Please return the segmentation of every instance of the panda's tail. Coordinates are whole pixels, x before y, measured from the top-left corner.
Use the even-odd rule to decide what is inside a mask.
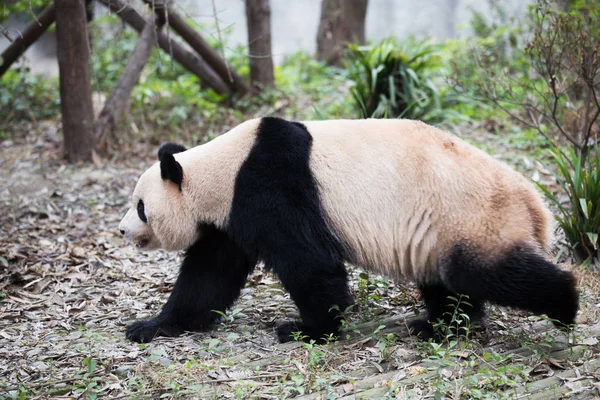
[[[579,306],[579,296],[576,286],[576,279],[572,272],[562,269],[545,259],[529,246],[523,245],[515,246],[502,257],[493,261],[474,251],[464,244],[459,244],[454,247],[449,256],[444,259],[440,266],[440,274],[445,285],[454,292],[465,294],[481,301],[487,301],[500,305],[527,310],[537,314],[545,314],[558,326],[569,326],[575,323],[575,319]]]

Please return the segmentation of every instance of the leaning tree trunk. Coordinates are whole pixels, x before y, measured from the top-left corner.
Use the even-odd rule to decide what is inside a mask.
[[[86,22],[86,12],[84,0],[55,0],[56,12],[57,57],[58,57],[60,93],[65,155],[70,162],[91,160],[95,141],[93,135],[93,110],[91,96],[88,37]]]
[[[368,0],[322,0],[320,21],[317,34],[317,58],[331,65],[340,65],[346,44],[356,42],[360,44],[365,44],[365,23]]]
[[[144,27],[141,33],[137,43],[125,68],[117,83],[111,92],[96,122],[95,129],[95,137],[98,142],[102,141],[107,132],[115,128],[125,108],[131,93],[141,74],[143,69],[147,62],[156,43],[157,31],[156,18],[151,18]]]
[[[223,81],[204,60],[197,56],[164,32],[160,31],[157,35],[158,44],[160,48],[170,55],[185,68],[199,78],[202,84],[212,89],[219,94],[229,93],[229,88]],[[102,4],[106,6],[120,17],[128,24],[138,32],[142,31],[146,23],[145,19],[133,8],[126,3],[128,2],[121,0],[97,0]]]
[[[4,50],[0,56],[0,76],[2,76],[9,68],[27,49],[33,43],[40,38],[40,37],[55,20],[55,4],[51,4],[46,7],[24,31]]]
[[[246,0],[246,10],[249,52],[249,59],[250,75],[252,83],[255,87],[270,87],[274,86],[273,64],[271,51],[270,14],[269,0]]]
[[[244,80],[233,70],[225,62],[218,54],[202,37],[199,33],[188,25],[183,18],[176,13],[173,7],[168,7],[168,17],[169,25],[191,46],[222,79],[226,83],[237,93],[244,94],[250,91],[250,88]]]

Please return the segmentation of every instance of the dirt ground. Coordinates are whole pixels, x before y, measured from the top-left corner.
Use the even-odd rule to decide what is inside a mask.
[[[157,146],[137,143],[111,158],[98,158],[93,166],[69,165],[60,160],[60,143],[55,122],[22,127],[27,134],[15,134],[12,139],[0,142],[0,258],[0,306],[0,398],[316,398],[448,398],[567,398],[588,399],[600,397],[600,286],[597,273],[574,267],[564,252],[561,261],[580,276],[582,305],[577,328],[570,336],[557,331],[543,318],[504,308],[490,307],[489,329],[484,333],[473,332],[470,341],[457,343],[450,338],[444,346],[422,343],[407,335],[406,321],[423,309],[412,284],[396,285],[379,277],[361,277],[361,271],[353,270],[353,285],[359,308],[348,316],[342,340],[323,346],[297,343],[277,344],[275,328],[279,321],[296,317],[298,312],[275,278],[257,268],[226,320],[210,333],[189,333],[177,339],[160,338],[145,346],[126,341],[123,328],[132,320],[153,316],[166,300],[176,276],[181,254],[162,252],[141,253],[125,243],[116,227],[129,205],[131,192],[139,174],[154,162]],[[537,164],[520,153],[509,152],[506,143],[476,127],[469,140],[497,150],[526,173],[550,179]]]

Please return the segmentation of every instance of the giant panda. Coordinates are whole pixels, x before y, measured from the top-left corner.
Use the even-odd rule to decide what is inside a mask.
[[[142,174],[134,190],[132,205],[119,225],[120,232],[141,249],[186,250],[173,291],[159,314],[150,320],[134,322],[126,328],[126,338],[136,342],[148,342],[158,336],[177,336],[186,331],[210,330],[218,315],[213,310],[225,310],[234,303],[254,266],[260,262],[277,276],[298,308],[301,321],[288,321],[277,328],[279,342],[291,341],[294,331],[319,342],[327,335],[339,334],[341,313],[353,304],[345,265],[350,264],[396,280],[411,280],[417,285],[427,311],[427,317],[410,322],[409,332],[424,339],[435,338],[433,323],[445,317],[450,296],[469,295],[467,312],[472,322],[482,322],[486,302],[548,315],[558,327],[572,327],[579,307],[574,275],[547,260],[552,234],[552,216],[531,183],[508,166],[453,135],[422,122],[402,119],[334,120],[293,122],[271,116],[247,121],[207,143],[188,149],[168,142],[158,150],[158,161]]]

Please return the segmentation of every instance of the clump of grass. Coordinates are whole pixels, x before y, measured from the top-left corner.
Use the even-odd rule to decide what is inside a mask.
[[[586,163],[582,166],[582,153],[577,154],[572,146],[563,151],[558,145],[550,148],[552,160],[558,171],[557,173],[551,172],[568,198],[568,204],[563,204],[559,196],[551,193],[549,189],[539,184],[538,185],[548,199],[557,207],[560,212],[555,218],[565,234],[565,238],[578,261],[586,265],[592,262],[594,258],[600,261],[600,252],[598,239],[600,234],[600,152],[597,147],[589,156]]]
[[[444,106],[449,99],[435,83],[435,76],[442,66],[440,46],[424,41],[409,39],[399,43],[392,38],[388,38],[375,45],[367,46],[349,45],[345,55],[349,78],[354,83],[350,89],[351,99],[357,114],[362,118],[406,118],[432,121],[441,117]]]

